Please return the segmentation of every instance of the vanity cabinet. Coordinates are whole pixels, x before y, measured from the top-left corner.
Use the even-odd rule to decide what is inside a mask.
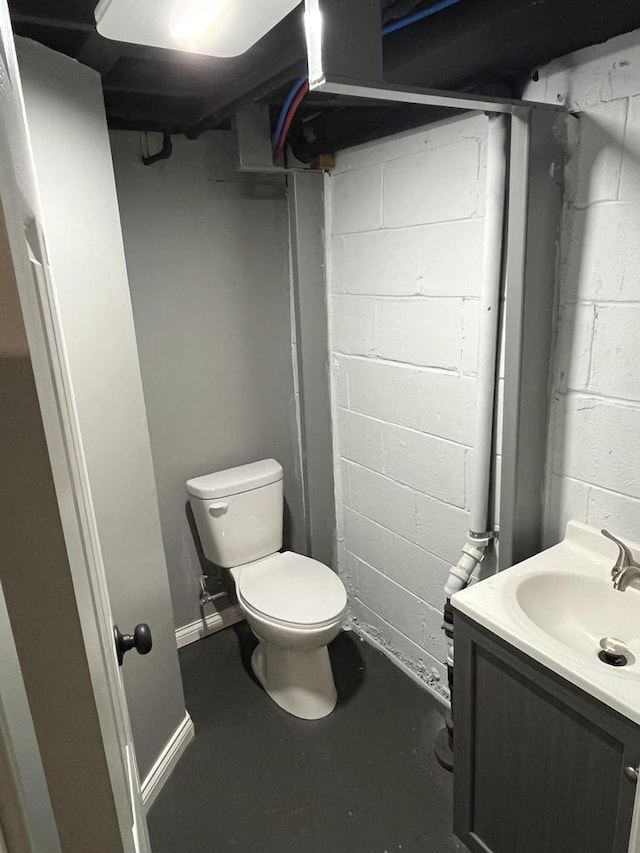
[[[627,853],[636,788],[635,771],[640,761],[640,727],[489,632],[468,617],[455,612],[454,749],[454,831],[470,850],[486,853]]]

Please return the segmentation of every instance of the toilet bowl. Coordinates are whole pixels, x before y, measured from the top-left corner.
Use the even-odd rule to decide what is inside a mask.
[[[339,633],[346,608],[346,592],[340,578],[326,566],[312,559],[285,551],[248,565],[230,569],[236,584],[238,601],[259,644],[253,654],[251,663],[253,671],[269,696],[284,710],[302,719],[316,719],[329,715],[336,705],[337,695],[326,645]]]
[[[234,582],[239,604],[258,642],[251,661],[252,670],[266,692],[276,704],[294,716],[309,720],[321,718],[331,713],[338,701],[327,645],[339,632],[346,609],[347,595],[341,580],[329,567],[313,559],[289,551],[279,552],[282,542],[282,467],[274,460],[265,460],[187,481],[187,488],[205,555],[215,563],[229,570]]]

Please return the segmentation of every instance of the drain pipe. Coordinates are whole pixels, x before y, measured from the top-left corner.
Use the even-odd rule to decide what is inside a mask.
[[[504,219],[506,188],[506,165],[507,117],[501,115],[489,117],[487,140],[486,186],[481,294],[479,311],[480,323],[476,385],[476,404],[472,478],[470,500],[470,527],[457,565],[451,567],[444,589],[446,597],[443,626],[447,640],[447,664],[449,687],[453,689],[453,611],[449,600],[452,595],[465,587],[483,559],[487,548],[494,535],[493,531],[487,530],[488,520],[493,447],[493,430],[498,346]],[[435,751],[439,762],[449,770],[453,770],[453,723],[450,712],[445,721],[447,726],[436,736]]]

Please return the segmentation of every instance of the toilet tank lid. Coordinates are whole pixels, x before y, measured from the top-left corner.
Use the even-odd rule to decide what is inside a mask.
[[[190,479],[186,483],[187,492],[192,496],[201,499],[214,499],[233,495],[248,491],[280,481],[283,477],[283,468],[275,459],[266,459]]]

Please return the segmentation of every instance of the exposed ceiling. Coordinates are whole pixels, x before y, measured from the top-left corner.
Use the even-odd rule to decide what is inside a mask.
[[[292,81],[305,71],[301,8],[295,10],[246,54],[228,60],[111,41],[96,34],[93,12],[97,0],[9,0],[14,30],[62,52],[101,72],[109,125],[114,128],[153,130],[195,136],[207,129],[226,126],[231,115],[242,105],[255,100],[267,101],[277,111]],[[385,78],[391,82],[462,91],[491,91],[518,96],[524,81],[536,67],[556,57],[640,27],[640,2],[634,0],[485,0],[461,0],[457,4],[383,39]],[[436,115],[425,108],[356,104],[309,94],[291,131],[296,153],[304,159],[420,123]],[[382,0],[384,19],[397,18],[419,7],[429,7],[435,0]]]

